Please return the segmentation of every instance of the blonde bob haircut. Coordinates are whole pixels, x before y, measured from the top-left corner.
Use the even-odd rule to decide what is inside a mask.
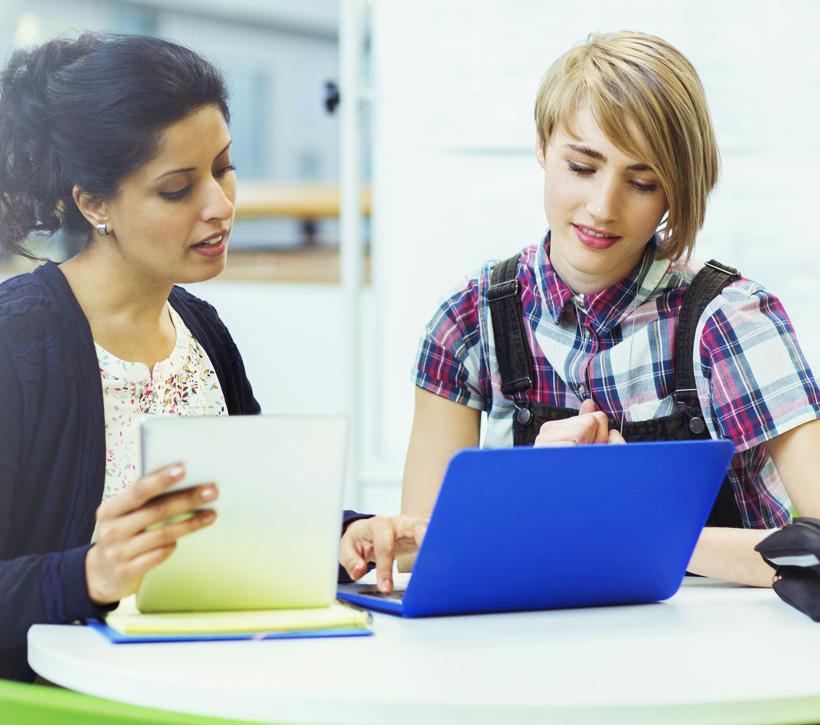
[[[591,35],[585,43],[568,51],[551,66],[542,80],[535,106],[535,119],[540,140],[545,149],[556,127],[573,136],[572,122],[579,107],[587,105],[604,133],[624,153],[650,166],[657,176],[668,200],[668,211],[659,229],[661,241],[657,256],[662,259],[675,259],[691,255],[697,233],[703,224],[708,196],[717,181],[719,166],[717,145],[702,85],[693,66],[681,53],[661,38],[637,32],[620,32],[609,34]]]

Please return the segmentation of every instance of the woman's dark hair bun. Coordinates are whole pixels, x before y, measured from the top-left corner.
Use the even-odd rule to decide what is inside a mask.
[[[216,105],[228,120],[227,93],[222,75],[209,62],[189,49],[159,38],[85,33],[76,38],[57,38],[34,48],[15,51],[0,78],[0,250],[28,255],[24,242],[33,230],[52,233],[58,230],[89,236],[90,226],[74,203],[72,193],[74,185],[104,197],[114,195],[122,178],[149,160],[155,152],[160,131],[203,105]]]
[[[61,227],[60,201],[66,194],[70,200],[72,185],[65,179],[59,158],[49,141],[50,117],[48,90],[50,80],[64,68],[74,62],[95,45],[95,36],[85,35],[75,41],[57,39],[33,49],[17,50],[0,78],[0,197],[0,248],[26,253],[21,244],[33,229],[53,232]]]

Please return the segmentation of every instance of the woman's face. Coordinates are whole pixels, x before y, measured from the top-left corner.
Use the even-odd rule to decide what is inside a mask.
[[[134,273],[163,283],[196,282],[214,277],[224,269],[228,240],[234,217],[236,193],[236,179],[230,157],[230,135],[223,115],[216,106],[204,106],[161,132],[157,155],[122,181],[116,197],[104,203],[112,236],[100,238],[100,243],[115,243],[122,258]]]
[[[556,128],[545,149],[539,144],[537,148],[538,161],[545,171],[545,212],[551,231],[550,260],[560,277],[576,292],[594,292],[609,286],[627,276],[640,261],[667,208],[667,200],[656,175],[647,164],[626,155],[606,137],[588,108],[581,107],[570,125],[576,136]]]

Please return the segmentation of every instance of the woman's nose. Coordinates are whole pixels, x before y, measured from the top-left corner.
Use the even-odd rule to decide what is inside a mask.
[[[599,182],[593,185],[591,189],[587,204],[587,210],[594,220],[600,223],[608,223],[613,221],[617,218],[618,192],[617,185],[615,179],[601,178]]]
[[[202,212],[203,217],[206,222],[214,219],[223,220],[232,218],[235,206],[235,194],[230,193],[230,189],[225,189],[216,179],[212,179],[209,184],[205,201]]]

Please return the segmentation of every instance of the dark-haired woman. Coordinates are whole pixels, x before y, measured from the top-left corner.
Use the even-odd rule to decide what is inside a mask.
[[[260,409],[231,336],[212,307],[174,285],[207,280],[222,272],[233,221],[236,190],[224,83],[218,72],[196,53],[169,42],[144,37],[84,35],[74,40],[58,40],[13,55],[0,83],[0,242],[5,250],[23,251],[30,232],[66,232],[86,241],[80,252],[60,266],[51,262],[0,286],[0,678],[32,679],[25,655],[26,631],[32,623],[60,623],[97,615],[135,591],[144,574],[172,554],[177,539],[212,523],[215,514],[202,510],[187,520],[153,531],[151,523],[197,509],[218,495],[214,485],[204,485],[165,497],[161,506],[153,499],[185,476],[181,467],[170,467],[137,478],[136,422],[141,414],[207,415],[256,414]]]

